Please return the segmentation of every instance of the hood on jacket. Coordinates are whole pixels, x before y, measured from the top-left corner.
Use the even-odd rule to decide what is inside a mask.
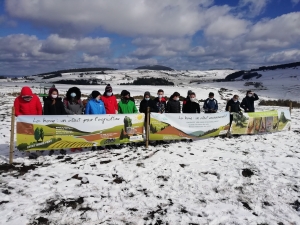
[[[21,96],[33,96],[33,93],[30,87],[26,86],[22,88],[21,91]]]
[[[52,94],[55,90],[58,94],[56,95],[60,95],[59,94],[58,90],[54,87],[53,87],[49,89],[48,95],[50,98]]]
[[[76,95],[75,99],[77,100],[81,99],[81,93],[80,89],[76,87],[74,87],[70,88],[67,92],[66,97],[68,101],[71,101],[72,97],[71,98],[71,93],[74,93],[72,92],[76,93]]]

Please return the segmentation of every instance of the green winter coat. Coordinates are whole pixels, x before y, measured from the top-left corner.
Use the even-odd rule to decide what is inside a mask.
[[[123,100],[121,100],[118,104],[118,113],[121,114],[129,114],[138,113],[138,111],[134,102],[130,100],[127,102]]]

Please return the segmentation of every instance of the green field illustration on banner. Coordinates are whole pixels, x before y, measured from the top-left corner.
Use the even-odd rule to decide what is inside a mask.
[[[144,141],[143,136],[144,114],[119,114],[115,115],[91,115],[57,116],[19,116],[17,119],[17,147],[20,151],[37,150],[43,150],[73,148],[80,148],[98,146],[110,145]]]
[[[274,110],[272,111],[258,112],[241,114],[237,113],[233,113],[233,121],[231,127],[231,134],[258,134],[274,132],[280,131],[284,131],[289,129],[291,125],[291,116],[289,110]]]
[[[150,124],[150,140],[173,140],[192,139],[194,140],[208,138],[226,134],[229,128],[229,112],[222,112],[224,113],[206,114],[163,114],[151,113]]]

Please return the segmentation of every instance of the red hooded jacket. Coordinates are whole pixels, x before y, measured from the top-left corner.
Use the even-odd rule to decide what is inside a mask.
[[[15,111],[15,115],[17,116],[22,115],[42,115],[42,106],[39,97],[33,94],[31,89],[28,87],[23,87],[21,91],[21,92],[20,96],[17,97],[14,102]],[[30,101],[26,101],[21,97],[23,96],[32,96],[32,98]]]
[[[110,96],[107,96],[103,95],[102,97],[101,95],[101,100],[103,101],[105,106],[106,114],[116,114],[116,112],[118,109],[118,105],[116,97],[114,95]]]

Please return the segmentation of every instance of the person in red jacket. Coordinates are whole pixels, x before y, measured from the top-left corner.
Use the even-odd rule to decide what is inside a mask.
[[[38,96],[34,94],[30,88],[26,86],[22,88],[20,96],[17,97],[14,102],[15,112],[15,116],[26,115],[42,115],[42,105]]]
[[[105,89],[105,91],[103,95],[102,94],[101,99],[103,102],[105,107],[106,113],[107,114],[117,114],[118,110],[118,105],[116,97],[113,95],[112,88],[110,85],[111,84],[108,84]]]

